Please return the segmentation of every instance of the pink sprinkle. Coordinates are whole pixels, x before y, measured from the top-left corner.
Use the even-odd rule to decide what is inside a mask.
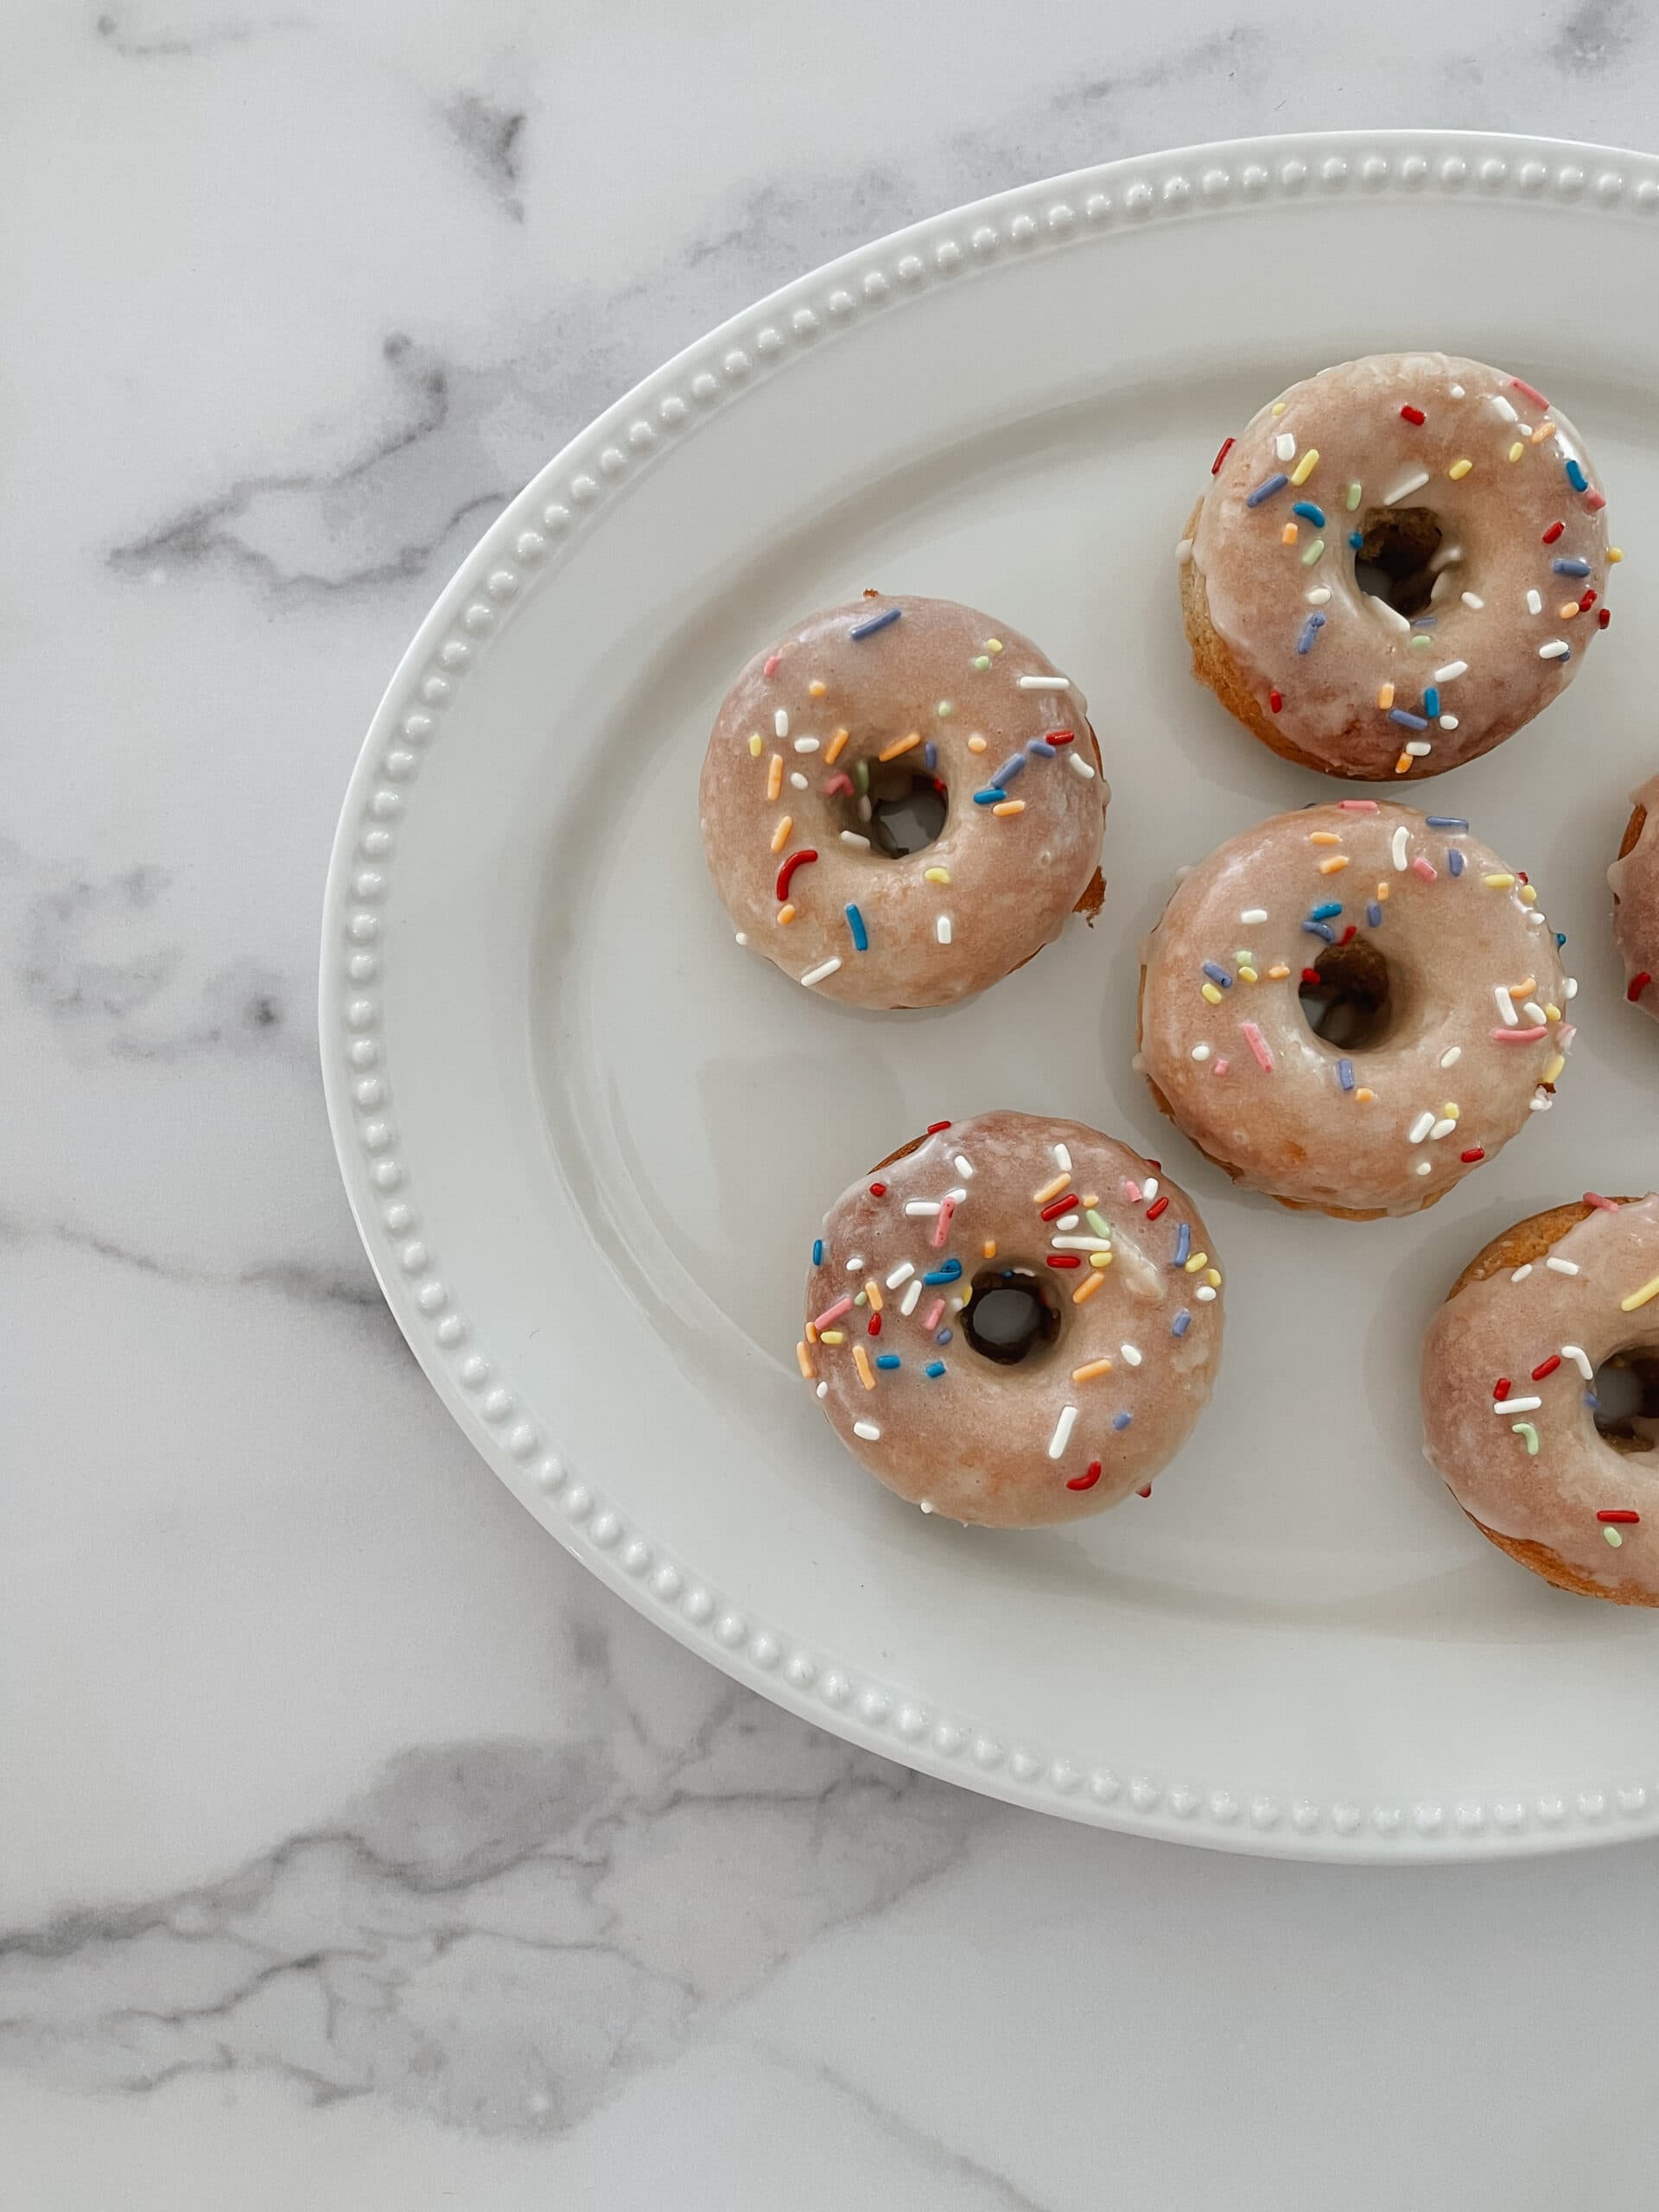
[[[1438,872],[1424,856],[1420,855],[1413,858],[1411,864],[1412,869],[1426,880],[1431,881],[1438,880]]]
[[[780,664],[781,656],[774,652],[766,658],[763,665],[763,675],[768,678],[773,676]]]
[[[1122,1187],[1124,1198],[1131,1205],[1139,1204],[1141,1194],[1140,1184],[1128,1179],[1123,1179]]]
[[[1586,1191],[1583,1194],[1583,1202],[1594,1208],[1616,1213],[1619,1209],[1616,1203],[1593,1192]]]
[[[1246,1021],[1241,1024],[1242,1032],[1261,1068],[1265,1071],[1271,1072],[1274,1067],[1273,1058],[1256,1024],[1251,1021]]]
[[[843,772],[840,772],[823,786],[824,796],[833,796],[843,792],[851,795],[855,788],[850,778]]]
[[[931,1332],[938,1326],[945,1310],[945,1300],[941,1296],[931,1306],[922,1319],[922,1325],[925,1331]]]
[[[942,1201],[931,1242],[934,1248],[942,1249],[946,1240],[951,1219],[957,1208],[957,1201],[946,1196]]]
[[[1516,389],[1538,407],[1548,410],[1550,403],[1537,390],[1517,377],[1512,377],[1510,380],[1512,388]]]
[[[815,1329],[821,1332],[852,1308],[854,1298],[848,1294],[834,1303],[816,1319],[813,1324]]]
[[[1592,490],[1584,495],[1582,504],[1586,512],[1594,512],[1601,511],[1607,504],[1605,495],[1599,491]]]
[[[1212,1063],[1212,1075],[1217,1077],[1224,1076],[1229,1071],[1230,1061],[1223,1055],[1216,1058]]]
[[[1514,1044],[1535,1042],[1544,1038],[1548,1033],[1547,1025],[1529,1027],[1501,1028],[1493,1030],[1491,1033],[1493,1041]]]
[[[1379,811],[1378,803],[1367,799],[1345,799],[1337,803],[1342,810],[1373,813]]]

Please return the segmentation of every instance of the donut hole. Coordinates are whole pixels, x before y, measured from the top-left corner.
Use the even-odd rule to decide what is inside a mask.
[[[860,808],[861,832],[870,839],[872,850],[887,858],[904,858],[922,851],[936,842],[943,831],[949,809],[947,787],[933,771],[911,771],[901,763],[872,766],[868,794],[869,813]]]
[[[959,1316],[959,1325],[969,1345],[980,1356],[1000,1366],[1014,1366],[1050,1348],[1058,1338],[1061,1316],[1046,1282],[1039,1273],[1026,1267],[997,1265],[982,1268],[972,1278],[972,1298]]]
[[[1620,1454],[1647,1453],[1659,1445],[1659,1354],[1650,1348],[1636,1348],[1617,1351],[1599,1365],[1586,1393],[1599,1434]]]
[[[1305,973],[1299,990],[1302,1010],[1310,1029],[1325,1043],[1345,1052],[1375,1051],[1386,1042],[1397,1027],[1399,1008],[1388,961],[1375,944],[1357,936],[1346,943],[1326,947]]]
[[[1363,593],[1380,599],[1408,620],[1427,611],[1436,580],[1435,557],[1443,542],[1440,525],[1430,510],[1418,507],[1370,509],[1361,526],[1361,542],[1355,552],[1355,575]]]

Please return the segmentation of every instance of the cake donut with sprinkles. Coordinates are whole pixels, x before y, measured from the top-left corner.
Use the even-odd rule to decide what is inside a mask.
[[[1524,379],[1474,361],[1434,353],[1390,353],[1351,361],[1294,385],[1221,447],[1179,549],[1183,610],[1197,674],[1255,735],[1281,756],[1351,780],[1437,774],[1488,752],[1537,715],[1577,673],[1586,642],[1610,621],[1604,599],[1609,563],[1601,483],[1573,425]]]
[[[1185,1440],[1210,1395],[1220,1358],[1222,1275],[1210,1236],[1188,1197],[1129,1147],[1076,1122],[996,1110],[957,1124],[942,1121],[846,1192],[827,1214],[811,1250],[798,1366],[842,1443],[888,1488],[925,1511],[990,1527],[1031,1527],[1078,1519],[1141,1493]]]
[[[1627,999],[1657,1019],[1659,1014],[1659,774],[1656,774],[1632,793],[1633,809],[1617,859],[1608,872],[1614,897],[1614,936],[1625,965]]]
[[[819,995],[870,1008],[931,1007],[981,992],[1058,937],[1073,910],[1097,912],[1103,890],[1097,864],[1109,791],[1081,691],[1022,634],[953,601],[870,595],[802,620],[749,663],[721,705],[703,764],[699,799],[709,873],[743,944]]]
[[[1659,1196],[1619,1201],[1586,1192],[1583,1199],[1522,1220],[1486,1247],[1460,1274],[1427,1332],[1421,1374],[1426,1454],[1476,1526],[1510,1556],[1559,1587],[1623,1605],[1659,1606]]]
[[[1354,798],[1272,817],[1232,838],[1183,877],[1143,950],[1138,1062],[1161,1107],[1198,1147],[1241,1183],[1293,1205],[1358,1219],[1411,1213],[1430,1204],[1499,1150],[1535,1112],[1549,1108],[1573,1036],[1568,1009],[1576,993],[1531,881],[1473,837],[1464,817],[1422,815],[1397,804]]]

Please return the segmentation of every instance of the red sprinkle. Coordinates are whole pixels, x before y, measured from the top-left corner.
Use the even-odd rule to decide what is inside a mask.
[[[1593,489],[1586,493],[1582,500],[1582,505],[1587,512],[1595,512],[1601,511],[1607,504],[1605,494]]]
[[[1276,688],[1269,691],[1268,702],[1271,711],[1276,714],[1281,710],[1283,703],[1282,695]]]
[[[1146,1160],[1146,1165],[1157,1173],[1162,1173],[1161,1161],[1147,1156]]]
[[[928,1136],[949,1129],[952,1125],[949,1120],[943,1120],[929,1125],[925,1132]]]
[[[1598,615],[1598,626],[1604,630],[1610,625],[1611,618],[1611,609],[1603,607]]]
[[[1624,1509],[1610,1509],[1599,1510],[1596,1516],[1599,1522],[1605,1523],[1634,1524],[1639,1522],[1640,1516],[1636,1510]]]
[[[1357,925],[1349,925],[1344,930],[1342,936],[1338,941],[1339,944],[1345,944],[1353,939],[1357,933]]]
[[[1147,1209],[1147,1218],[1150,1221],[1158,1219],[1168,1207],[1169,1200],[1166,1195],[1160,1195]]]
[[[1070,729],[1057,729],[1045,732],[1045,741],[1057,747],[1074,741],[1075,732]]]
[[[1152,1496],[1152,1485],[1148,1484],[1137,1489],[1136,1495],[1144,1498]]]
[[[1548,410],[1550,404],[1544,396],[1535,388],[1518,378],[1513,377],[1510,379],[1510,385],[1539,407]]]
[[[879,1337],[881,1332],[883,1314],[877,1311],[869,1316],[868,1325],[868,1334],[871,1337]]]
[[[1318,970],[1311,967],[1305,967],[1301,973],[1301,981],[1306,983],[1319,984],[1323,980],[1319,974]]]
[[[1486,1157],[1484,1147],[1476,1146],[1465,1150],[1459,1155],[1462,1164],[1474,1164],[1482,1160]]]
[[[1586,1191],[1582,1195],[1584,1203],[1594,1208],[1616,1213],[1619,1209],[1616,1203],[1593,1192]]]
[[[1228,454],[1234,447],[1236,441],[1233,436],[1228,436],[1224,442],[1217,452],[1212,465],[1211,472],[1212,477],[1218,474]]]
[[[1101,1479],[1102,1464],[1096,1460],[1090,1462],[1085,1472],[1080,1476],[1068,1479],[1066,1486],[1070,1491],[1081,1491],[1090,1490]]]
[[[1052,1221],[1077,1207],[1079,1201],[1076,1192],[1068,1192],[1041,1209],[1039,1217],[1046,1222]]]
[[[1652,980],[1651,972],[1643,970],[1630,979],[1627,990],[1627,1000],[1633,1004],[1637,1001]]]
[[[1495,1401],[1500,1402],[1507,1399],[1511,1387],[1510,1379],[1506,1376],[1501,1376],[1495,1384],[1492,1394]]]
[[[1535,1382],[1543,1380],[1562,1365],[1560,1354],[1551,1356],[1531,1371],[1531,1379]]]
[[[777,899],[781,902],[786,899],[791,877],[800,867],[816,861],[818,857],[816,849],[806,848],[798,849],[785,859],[778,874],[775,888]]]
[[[888,1186],[884,1183],[878,1181],[871,1184],[868,1187],[870,1195],[878,1198],[885,1196]]]
[[[1587,588],[1578,603],[1580,612],[1588,611],[1596,601],[1598,594],[1593,588]]]
[[[1564,523],[1558,519],[1551,524],[1541,535],[1541,543],[1548,544],[1554,543],[1564,532]]]
[[[763,675],[769,678],[774,675],[780,664],[781,656],[774,652],[767,658],[763,665]]]
[[[1426,422],[1426,415],[1422,410],[1411,404],[1402,404],[1398,410],[1401,417],[1412,424],[1421,426]]]
[[[1058,1269],[1077,1269],[1081,1264],[1080,1257],[1074,1254],[1047,1255],[1046,1265]]]

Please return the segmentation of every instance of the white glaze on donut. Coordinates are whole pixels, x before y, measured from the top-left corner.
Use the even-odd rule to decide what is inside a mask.
[[[743,943],[820,995],[871,1007],[923,1007],[953,1002],[988,987],[1058,936],[1095,877],[1109,791],[1081,692],[1023,635],[952,601],[875,596],[812,616],[749,664],[723,702],[705,758],[699,799],[709,872]],[[870,779],[907,772],[938,778],[946,789],[947,817],[936,841],[908,856],[889,857],[869,845]]]
[[[1081,1124],[999,1111],[938,1128],[915,1150],[859,1180],[830,1210],[808,1275],[799,1368],[842,1442],[888,1487],[907,1500],[963,1522],[1015,1528],[1058,1522],[1096,1513],[1147,1484],[1185,1440],[1211,1393],[1221,1352],[1221,1274],[1211,1240],[1189,1198],[1143,1156]],[[978,1274],[1026,1272],[1046,1287],[1058,1336],[1016,1365],[998,1365],[971,1345],[960,1317]]]
[[[1615,896],[1614,935],[1625,965],[1627,996],[1650,1015],[1659,1019],[1659,774],[1656,774],[1632,793],[1632,804],[1643,809],[1646,816],[1637,845],[1609,868],[1609,881]]]
[[[1571,995],[1555,940],[1531,886],[1472,836],[1460,817],[1424,816],[1394,804],[1354,799],[1274,817],[1226,842],[1181,880],[1145,950],[1140,1048],[1145,1074],[1191,1140],[1246,1185],[1294,1203],[1364,1214],[1416,1211],[1499,1149],[1550,1096],[1572,1040]],[[1352,931],[1387,960],[1395,1023],[1373,1052],[1342,1051],[1313,1033],[1300,1000],[1303,970]]]
[[[1659,1196],[1609,1210],[1605,1200],[1554,1243],[1545,1259],[1469,1283],[1439,1309],[1426,1339],[1421,1379],[1427,1455],[1466,1511],[1499,1535],[1543,1546],[1579,1575],[1609,1591],[1622,1584],[1659,1601],[1659,1452],[1618,1452],[1596,1430],[1589,1395],[1594,1370],[1620,1351],[1659,1351]],[[1599,1521],[1599,1513],[1635,1512],[1636,1522]]]
[[[1248,688],[1294,750],[1338,775],[1363,778],[1439,772],[1488,751],[1537,714],[1577,672],[1587,643],[1604,622],[1607,553],[1601,483],[1573,426],[1518,378],[1475,361],[1432,353],[1367,356],[1294,384],[1231,441],[1205,496],[1190,548],[1212,625]],[[1433,601],[1410,623],[1359,587],[1352,539],[1380,510],[1429,509],[1442,531]]]

